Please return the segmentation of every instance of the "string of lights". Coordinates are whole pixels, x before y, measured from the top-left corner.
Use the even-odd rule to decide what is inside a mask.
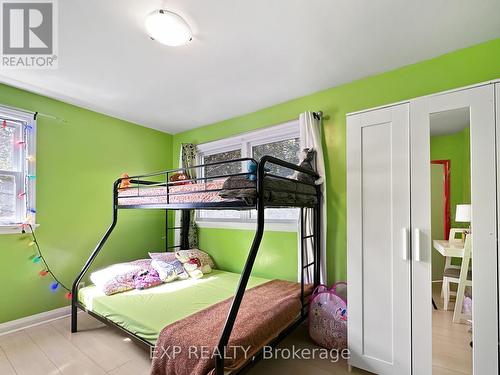
[[[21,230],[22,234],[28,234],[31,236],[31,240],[28,245],[35,248],[35,253],[29,258],[33,264],[39,264],[43,267],[39,272],[40,277],[44,278],[50,276],[53,280],[50,284],[50,290],[54,293],[61,289],[66,291],[65,296],[68,300],[72,298],[71,290],[56,276],[50,267],[43,254],[39,243],[32,226],[29,216],[26,223],[21,224]],[[27,214],[35,215],[36,211],[30,204],[29,200],[27,198],[29,187],[28,181],[33,181],[37,178],[34,174],[26,173],[26,181],[24,185],[24,191],[18,192],[17,197],[25,202]],[[33,128],[32,126],[23,122],[23,138],[13,142],[17,146],[27,148],[28,144],[28,134]],[[0,118],[2,130],[7,130],[8,125],[8,121],[13,122],[17,122],[10,119],[4,119]],[[28,163],[34,161],[34,156],[26,155],[26,162]],[[29,163],[25,170],[30,171]]]
[[[28,233],[32,236],[32,240],[28,245],[36,248],[36,253],[30,257],[31,261],[35,264],[43,264],[43,269],[39,273],[40,277],[45,277],[49,275],[55,280],[50,284],[51,291],[55,292],[61,288],[62,289],[66,290],[65,297],[70,300],[72,296],[70,290],[53,272],[47,262],[42,252],[38,241],[31,224],[22,224],[22,234]],[[26,228],[30,228],[27,233]]]

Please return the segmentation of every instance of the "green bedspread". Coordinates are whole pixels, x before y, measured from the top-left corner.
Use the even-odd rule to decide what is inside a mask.
[[[234,295],[241,274],[214,270],[200,279],[192,279],[175,281],[145,290],[133,290],[118,294],[107,296],[94,286],[85,287],[80,290],[78,296],[79,301],[88,309],[120,325],[129,331],[154,344],[161,330],[166,326]],[[247,289],[269,281],[263,278],[250,277]]]

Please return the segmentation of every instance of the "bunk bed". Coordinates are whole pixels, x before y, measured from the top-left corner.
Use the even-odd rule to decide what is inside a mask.
[[[113,185],[112,222],[74,281],[72,289],[71,332],[77,332],[78,308],[108,325],[118,328],[136,341],[151,349],[155,346],[162,324],[172,324],[190,316],[194,312],[209,308],[227,300],[228,305],[216,348],[221,355],[214,358],[215,375],[225,374],[225,354],[236,320],[246,292],[256,288],[269,280],[250,276],[257,255],[265,227],[264,213],[266,208],[299,208],[301,226],[300,287],[297,282],[297,295],[300,300],[298,313],[291,322],[273,332],[266,344],[274,347],[289,333],[304,321],[307,315],[308,293],[319,284],[320,274],[320,187],[313,182],[319,177],[315,171],[266,155],[258,161],[250,158],[244,158],[197,165],[192,167],[117,179]],[[256,210],[257,215],[255,235],[241,274],[236,274],[217,270],[194,283],[180,281],[155,287],[154,297],[143,291],[126,292],[115,296],[100,296],[92,286],[79,290],[79,285],[116,226],[119,211],[124,209],[154,209],[166,211],[166,241],[167,251],[174,251],[182,247],[173,243],[170,233],[182,227],[170,225],[168,211],[173,210]],[[169,299],[180,296],[176,291],[189,289],[194,285],[195,295],[202,296],[202,301],[197,301],[195,308],[189,307],[180,308],[174,307],[184,304],[169,304]],[[226,173],[204,178],[207,168],[228,166],[230,162],[244,165],[251,163],[255,166],[252,172]],[[262,358],[262,348],[258,348],[252,356],[236,369],[231,369],[231,373],[240,373]],[[148,319],[136,313],[130,308],[134,303],[149,304],[156,312]],[[304,216],[307,210],[311,210],[314,218],[312,228],[306,228]],[[271,172],[272,166],[284,168],[294,174],[284,176]],[[177,173],[185,173],[189,179],[171,182],[171,176]],[[307,241],[313,246],[313,259],[305,254]],[[171,305],[167,318],[161,314],[168,314],[160,306]],[[314,276],[306,285],[305,274]],[[121,188],[125,179],[128,184],[127,188]],[[309,179],[297,178],[299,173]]]

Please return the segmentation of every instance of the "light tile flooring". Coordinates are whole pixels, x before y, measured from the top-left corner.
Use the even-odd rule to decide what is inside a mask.
[[[448,311],[443,311],[443,301],[440,295],[441,287],[442,283],[433,283],[433,297],[439,310],[433,310],[433,375],[457,375],[472,374],[472,349],[469,344],[471,340],[470,326],[467,324],[457,324],[452,322],[454,305],[453,302],[449,304]]]
[[[8,375],[145,375],[149,374],[150,363],[148,351],[137,345],[120,332],[104,325],[86,314],[79,314],[79,333],[71,334],[69,330],[69,318],[65,318],[13,333],[0,336],[0,375]],[[274,359],[261,361],[247,373],[252,375],[261,374],[278,374],[285,373],[293,375],[312,374],[348,374],[346,361],[333,363],[328,360],[294,360]],[[282,342],[281,347],[288,347],[315,348],[307,338],[307,329],[302,325]],[[352,374],[368,374],[360,370],[353,370]]]
[[[79,333],[71,334],[69,330],[69,317],[6,335],[0,336],[0,375],[148,375],[150,366],[149,353],[116,330],[105,326],[86,314],[79,314]],[[467,325],[451,323],[452,311],[437,310],[433,314],[433,375],[471,374],[472,351],[469,345],[470,337]],[[263,374],[275,375],[284,373],[294,375],[325,374],[348,374],[346,361],[333,363],[328,360],[296,360],[274,359],[261,361],[247,373],[252,375]],[[315,348],[307,336],[307,330],[304,324],[284,340],[280,347]],[[442,301],[439,296],[439,285],[435,285],[435,302],[441,307]],[[361,370],[354,369],[350,374],[369,374]]]

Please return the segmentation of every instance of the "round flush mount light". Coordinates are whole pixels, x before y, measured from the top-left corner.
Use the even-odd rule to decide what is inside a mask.
[[[145,23],[146,30],[149,36],[160,43],[169,46],[179,46],[187,44],[188,42],[192,40],[192,32],[188,24],[182,17],[175,13],[165,10],[156,10],[147,16]]]

